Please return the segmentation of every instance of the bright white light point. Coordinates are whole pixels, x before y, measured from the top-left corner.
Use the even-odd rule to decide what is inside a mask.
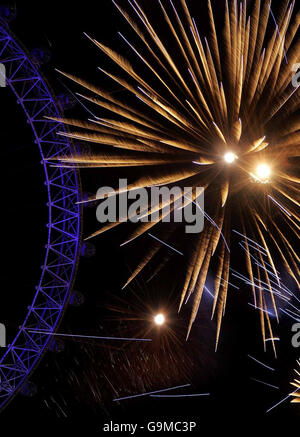
[[[259,179],[263,180],[267,180],[269,177],[271,173],[271,171],[270,166],[266,164],[261,164],[257,166],[256,170],[256,174]]]
[[[228,152],[224,155],[224,159],[226,163],[231,163],[235,161],[236,157],[236,155],[232,152]]]
[[[165,316],[162,314],[157,314],[154,318],[154,322],[158,325],[160,326],[164,324],[165,320]]]

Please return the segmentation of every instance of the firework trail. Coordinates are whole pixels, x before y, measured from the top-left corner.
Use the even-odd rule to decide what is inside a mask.
[[[278,318],[277,302],[279,294],[273,291],[274,283],[280,287],[277,263],[282,264],[299,288],[299,260],[292,243],[299,235],[299,179],[296,175],[299,156],[299,85],[295,85],[293,67],[299,60],[300,41],[297,37],[300,15],[294,11],[295,2],[283,1],[277,11],[272,11],[270,1],[224,2],[224,19],[221,25],[216,23],[211,2],[207,1],[207,14],[210,28],[207,37],[201,35],[201,22],[194,19],[185,0],[157,2],[155,15],[160,13],[164,24],[164,33],[136,0],[130,0],[125,8],[113,2],[137,36],[138,43],[134,45],[120,33],[122,43],[133,52],[134,63],[95,39],[89,39],[123,71],[121,75],[100,69],[104,74],[124,89],[125,99],[121,100],[110,93],[71,74],[62,73],[67,77],[83,87],[88,94],[80,94],[81,98],[100,111],[110,112],[112,118],[92,117],[86,121],[70,119],[63,120],[73,131],[60,134],[94,144],[92,153],[61,159],[58,165],[99,168],[106,167],[126,167],[130,175],[136,168],[142,168],[142,175],[128,186],[128,190],[156,185],[179,185],[205,188],[206,220],[203,232],[186,238],[187,251],[182,251],[187,258],[179,308],[189,298],[194,300],[188,330],[188,335],[196,317],[209,271],[216,277],[212,313],[217,319],[217,345],[227,298],[231,260],[230,248],[233,226],[242,236],[247,277],[252,285],[253,303],[259,310],[263,339],[273,338],[270,316],[270,311]],[[164,246],[158,241],[149,241],[150,246],[127,282],[132,281]],[[149,232],[157,223],[139,223],[127,240],[131,241]],[[94,237],[120,224],[111,222],[95,232]],[[256,246],[256,258],[250,257],[249,247]],[[170,232],[162,240],[166,245],[172,238]],[[175,207],[175,199],[168,201],[172,211]],[[173,232],[173,239],[178,239],[178,229]],[[143,213],[150,216],[152,212],[150,207]],[[159,206],[161,211],[168,205],[162,202]]]
[[[294,370],[296,371],[297,377],[292,384],[296,389],[292,394],[291,392],[291,396],[293,396],[292,403],[300,403],[300,374],[299,370]],[[297,361],[298,367],[298,369],[300,369],[300,361]]]

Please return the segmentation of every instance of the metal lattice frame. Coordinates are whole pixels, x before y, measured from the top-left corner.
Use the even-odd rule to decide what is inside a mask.
[[[49,219],[48,228],[48,241],[46,247],[46,254],[39,284],[36,289],[33,301],[28,310],[27,315],[14,340],[7,348],[4,355],[0,359],[0,410],[22,386],[40,359],[51,339],[49,332],[54,332],[60,321],[66,305],[75,275],[79,255],[81,219],[81,209],[78,203],[80,199],[80,183],[78,174],[75,169],[53,167],[47,161],[51,158],[58,156],[69,156],[72,151],[69,142],[55,133],[60,130],[64,130],[64,126],[60,123],[46,120],[44,116],[60,117],[60,112],[46,83],[19,42],[12,36],[5,24],[0,21],[0,63],[5,64],[7,84],[16,96],[17,102],[22,107],[34,134],[35,142],[39,146],[45,173],[45,182],[48,192]]]

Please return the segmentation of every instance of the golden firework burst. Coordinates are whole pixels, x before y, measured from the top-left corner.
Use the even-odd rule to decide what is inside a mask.
[[[185,0],[167,3],[159,1],[155,6],[165,22],[163,32],[151,19],[137,0],[129,2],[130,11],[114,2],[137,36],[138,43],[134,45],[121,35],[123,40],[137,57],[136,64],[94,38],[89,39],[123,71],[120,75],[101,69],[104,74],[123,88],[127,97],[123,101],[101,88],[71,74],[61,73],[83,87],[89,94],[80,96],[99,109],[99,115],[86,121],[71,119],[62,120],[73,129],[65,136],[94,144],[92,153],[61,159],[60,165],[75,165],[79,167],[125,167],[131,172],[133,168],[142,167],[142,175],[128,186],[128,190],[156,185],[187,184],[194,187],[204,187],[208,219],[203,231],[189,240],[188,259],[182,288],[180,308],[187,298],[193,299],[192,313],[188,329],[189,334],[198,310],[209,270],[213,269],[216,278],[212,314],[217,316],[217,344],[227,298],[231,262],[230,241],[234,224],[242,237],[247,271],[255,307],[259,309],[263,339],[273,338],[270,316],[270,309],[278,319],[276,302],[281,284],[276,264],[283,265],[299,288],[299,260],[292,243],[299,235],[299,179],[296,174],[299,155],[299,86],[294,84],[292,67],[300,58],[300,41],[296,36],[300,20],[300,13],[294,13],[294,2],[283,1],[274,15],[269,1],[224,2],[224,18],[222,26],[216,24],[211,1],[207,0],[207,15],[210,28],[207,38],[202,36]],[[127,282],[132,281],[157,254],[163,245],[156,240],[140,261]],[[139,223],[127,240],[131,241],[148,232],[156,223]],[[111,222],[91,235],[96,236],[120,224]],[[101,114],[108,111],[113,118],[102,118]],[[174,199],[168,202],[172,212],[175,203]],[[152,211],[150,206],[144,213],[150,215]],[[158,207],[162,210],[166,205],[162,202]],[[254,244],[255,256],[250,254]]]

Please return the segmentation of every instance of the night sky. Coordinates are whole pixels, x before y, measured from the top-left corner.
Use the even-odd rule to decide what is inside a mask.
[[[33,436],[55,432],[59,435],[81,435],[81,429],[89,436],[100,435],[103,424],[112,421],[123,423],[145,423],[150,420],[196,420],[201,431],[201,426],[239,431],[242,436],[248,427],[272,429],[279,422],[295,436],[299,429],[300,409],[287,401],[269,413],[265,412],[292,391],[290,384],[294,377],[294,367],[300,351],[291,346],[291,319],[283,317],[277,332],[281,339],[278,346],[278,360],[274,358],[271,347],[264,354],[258,314],[249,306],[251,290],[240,282],[240,290],[232,289],[229,293],[219,348],[215,354],[216,322],[210,320],[212,297],[205,295],[189,340],[184,339],[191,309],[187,306],[177,317],[178,300],[183,272],[182,259],[166,249],[164,256],[168,263],[158,276],[148,282],[153,272],[149,269],[125,291],[121,289],[143,250],[145,240],[120,248],[128,232],[125,224],[90,241],[96,252],[92,257],[81,256],[74,289],[85,297],[82,306],[69,306],[59,329],[62,333],[92,335],[121,336],[150,335],[153,339],[152,345],[66,339],[57,345],[64,349],[60,352],[48,351],[30,379],[37,386],[37,393],[31,397],[19,394],[0,415],[0,429],[11,435],[30,429]],[[31,133],[9,90],[2,90],[6,103],[5,110],[1,109],[1,127],[0,136],[3,164],[1,175],[2,197],[2,253],[4,257],[2,283],[3,299],[0,310],[0,321],[6,323],[9,340],[13,338],[31,300],[34,287],[38,281],[46,236],[47,202],[40,156],[33,143]],[[17,1],[17,17],[9,26],[30,52],[35,47],[41,47],[51,54],[50,61],[41,67],[56,94],[80,91],[75,85],[60,76],[55,68],[78,75],[102,86],[120,97],[121,90],[96,70],[98,66],[112,68],[111,63],[82,33],[87,33],[104,43],[128,53],[128,48],[120,42],[117,31],[132,35],[128,27],[110,0],[71,2],[53,0],[49,2]],[[143,398],[114,403],[114,398],[185,384],[192,384],[185,393],[211,393],[209,397],[174,399]],[[126,170],[95,169],[81,171],[83,191],[94,195],[100,186],[113,184],[119,177],[126,177]],[[173,339],[155,328],[148,332],[149,320],[161,307],[167,312]],[[83,231],[85,237],[97,229],[94,204],[84,208]],[[88,118],[86,111],[77,103],[64,114],[69,117]],[[233,258],[238,267],[241,256],[237,239]],[[275,370],[270,371],[247,356],[255,357]],[[145,1],[152,17],[156,15],[151,1]],[[201,17],[202,13],[192,0],[194,15]],[[285,285],[294,287],[292,280],[287,277]],[[204,19],[201,31],[205,34],[207,23]],[[276,386],[279,390],[258,382],[254,379]],[[222,19],[223,13],[220,9],[217,20]]]

